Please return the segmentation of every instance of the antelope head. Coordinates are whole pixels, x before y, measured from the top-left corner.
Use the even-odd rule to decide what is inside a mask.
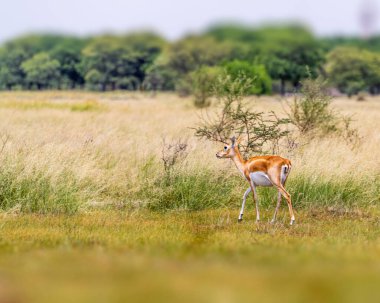
[[[230,145],[226,144],[222,150],[216,153],[216,157],[220,159],[223,158],[233,158],[236,154],[238,151],[238,146],[241,140],[241,138],[236,139],[234,135],[230,140],[231,140],[231,144]]]

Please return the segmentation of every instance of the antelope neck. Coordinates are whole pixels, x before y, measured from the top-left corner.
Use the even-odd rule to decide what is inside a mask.
[[[235,154],[232,158],[232,160],[235,164],[237,168],[241,173],[243,176],[244,178],[245,176],[245,162],[246,162],[241,155],[238,149],[235,150]]]

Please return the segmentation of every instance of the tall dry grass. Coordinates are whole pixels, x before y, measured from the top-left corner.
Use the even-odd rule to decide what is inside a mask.
[[[124,93],[50,92],[35,93],[25,92],[0,93],[0,208],[7,210],[17,210],[37,212],[74,212],[82,208],[108,205],[123,207],[134,207],[147,206],[154,209],[169,209],[174,208],[195,209],[238,206],[246,185],[230,161],[216,160],[215,153],[221,146],[194,139],[192,127],[198,123],[201,110],[194,109],[189,99],[181,99],[171,94],[163,94],[153,97],[147,94]],[[362,139],[359,145],[353,148],[337,137],[315,138],[310,142],[290,152],[283,150],[282,155],[291,159],[293,167],[288,186],[297,207],[325,205],[352,206],[377,206],[379,202],[380,164],[378,147],[380,143],[380,102],[374,99],[360,103],[346,99],[338,99],[332,103],[336,109],[345,114],[354,115],[355,124]],[[160,161],[163,136],[168,140],[179,138],[188,140],[188,155],[185,160],[175,166],[168,181]],[[281,104],[273,97],[248,99],[257,110],[282,112]],[[275,198],[274,190],[264,190],[260,203],[269,206]]]

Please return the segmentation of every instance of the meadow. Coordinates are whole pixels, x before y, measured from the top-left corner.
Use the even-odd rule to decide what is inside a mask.
[[[251,197],[248,201],[243,223],[237,224],[237,218],[242,196],[247,185],[230,161],[216,159],[215,154],[222,146],[194,138],[194,128],[203,110],[195,109],[190,98],[181,98],[171,94],[62,92],[2,92],[0,96],[0,238],[0,302],[119,302],[132,301],[233,302],[239,301],[288,302],[377,302],[380,298],[375,289],[380,281],[380,152],[380,99],[372,97],[363,102],[341,97],[333,101],[334,108],[343,114],[352,115],[361,140],[354,146],[338,136],[317,137],[304,143],[300,138],[299,148],[290,150],[282,149],[280,154],[292,160],[293,168],[287,186],[292,197],[296,215],[296,225],[290,228],[287,206],[283,202],[276,224],[269,224],[275,205],[276,192],[272,189],[259,190],[262,221],[256,225]],[[179,139],[187,142],[187,156],[177,162],[169,173],[164,170],[162,155],[163,141],[173,142]],[[284,112],[278,97],[251,97],[246,100],[257,110]]]

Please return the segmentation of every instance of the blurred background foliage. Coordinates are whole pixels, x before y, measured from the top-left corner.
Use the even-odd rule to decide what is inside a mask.
[[[221,24],[209,28],[202,33],[190,35],[176,41],[169,41],[153,32],[139,32],[122,35],[107,35],[82,38],[54,34],[28,35],[5,42],[0,48],[0,90],[85,89],[98,91],[119,90],[176,91],[182,95],[199,93],[200,83],[211,82],[218,72],[227,70],[233,78],[241,71],[253,79],[255,84],[250,93],[255,95],[292,92],[298,89],[301,81],[310,76],[314,78],[320,76],[327,79],[331,88],[336,88],[339,92],[351,95],[363,92],[378,94],[380,90],[380,38],[376,36],[366,39],[355,37],[317,37],[306,28],[298,25],[253,27]]]

